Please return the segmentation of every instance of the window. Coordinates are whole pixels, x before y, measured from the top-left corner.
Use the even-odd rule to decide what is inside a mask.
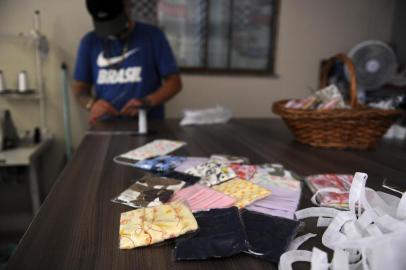
[[[277,5],[278,0],[134,0],[134,19],[157,25],[164,31],[170,43],[179,65],[184,72],[210,73],[267,74],[272,74],[274,70],[274,58]]]

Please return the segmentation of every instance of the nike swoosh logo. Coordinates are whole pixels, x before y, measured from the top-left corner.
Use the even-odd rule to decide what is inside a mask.
[[[123,55],[115,57],[109,58],[108,59],[104,57],[103,52],[100,52],[97,59],[97,65],[101,68],[106,67],[119,63],[123,61],[130,56],[135,53],[140,49],[138,47],[127,52]]]

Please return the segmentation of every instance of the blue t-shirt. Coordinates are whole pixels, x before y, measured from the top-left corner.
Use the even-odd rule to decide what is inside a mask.
[[[114,106],[117,110],[121,110],[128,100],[135,98],[141,99],[158,90],[162,83],[162,79],[166,76],[173,74],[178,73],[178,68],[174,57],[168,42],[163,32],[156,27],[143,23],[137,22],[126,40],[122,40],[110,38],[100,38],[94,32],[90,32],[83,37],[79,47],[74,75],[75,80],[84,82],[95,85],[95,91],[98,98],[106,100]],[[160,105],[150,109],[149,114],[149,118],[162,119],[164,116],[164,106]]]

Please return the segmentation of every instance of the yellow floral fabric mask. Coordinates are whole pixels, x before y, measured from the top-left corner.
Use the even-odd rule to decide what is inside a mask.
[[[271,194],[271,191],[269,190],[254,184],[249,181],[244,180],[237,178],[231,180],[213,187],[212,188],[225,194],[233,198],[237,201],[235,205],[239,208],[242,208],[255,201],[263,198]]]
[[[196,221],[192,213],[187,206],[182,203],[170,203],[154,207],[142,208],[122,213],[120,220],[120,229],[119,233],[120,237],[120,249],[130,249],[138,247],[151,245],[157,243],[162,242],[167,239],[174,238],[192,231],[197,230],[198,226]]]

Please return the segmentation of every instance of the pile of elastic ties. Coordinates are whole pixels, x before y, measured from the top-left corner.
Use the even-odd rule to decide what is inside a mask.
[[[387,193],[376,191],[366,187],[367,174],[357,172],[354,177],[350,191],[349,202],[349,211],[343,211],[332,208],[316,207],[296,211],[297,220],[312,217],[318,217],[317,227],[327,227],[322,237],[322,245],[334,251],[333,259],[329,264],[327,253],[315,247],[310,251],[296,249],[303,243],[316,234],[306,234],[295,239],[291,244],[288,251],[280,257],[279,270],[287,270],[292,269],[292,264],[299,261],[310,262],[312,270],[370,270],[386,269],[395,270],[406,270],[406,193],[400,198]]]

